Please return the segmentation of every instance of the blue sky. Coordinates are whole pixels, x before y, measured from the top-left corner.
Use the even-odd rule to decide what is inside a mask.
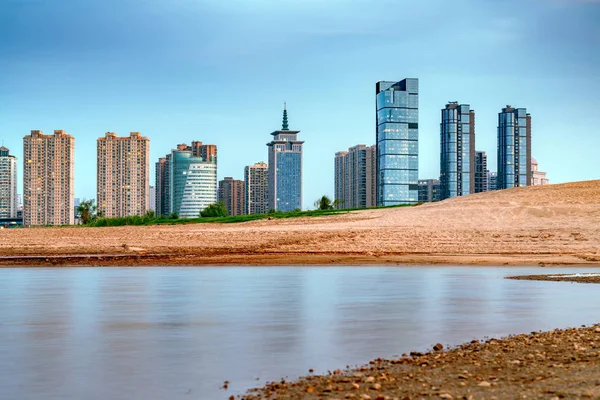
[[[301,130],[300,138],[305,140],[304,207],[309,207],[320,194],[333,194],[333,153],[359,143],[371,145],[375,140],[374,82],[415,77],[420,78],[420,178],[433,178],[439,175],[439,112],[449,100],[469,103],[476,112],[476,148],[487,152],[490,169],[495,171],[497,113],[506,105],[526,107],[532,115],[534,156],[553,183],[600,178],[600,0],[463,0],[459,1],[347,0],[103,0],[0,0],[0,141],[20,158],[22,154],[22,137],[36,128],[48,133],[61,128],[76,137],[76,197],[94,198],[96,189],[96,139],[109,130],[124,135],[137,130],[151,139],[152,175],[154,161],[179,143],[198,140],[219,145],[219,179],[226,176],[242,179],[244,166],[266,159],[270,132],[280,127],[283,101],[287,101],[291,128]]]

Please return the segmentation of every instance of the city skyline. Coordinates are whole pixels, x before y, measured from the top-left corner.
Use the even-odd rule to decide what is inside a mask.
[[[318,160],[331,159],[331,154],[359,143],[374,144],[372,86],[379,80],[414,76],[420,78],[420,104],[419,178],[439,176],[439,107],[457,97],[477,110],[478,149],[487,153],[489,166],[496,166],[497,111],[506,104],[525,105],[534,117],[533,140],[534,155],[555,183],[598,178],[598,162],[592,150],[600,146],[597,92],[600,88],[597,70],[600,8],[597,3],[559,0],[509,1],[507,6],[518,5],[519,13],[503,16],[492,1],[470,2],[462,14],[447,20],[443,1],[418,4],[382,1],[379,8],[358,0],[340,10],[336,1],[320,4],[310,1],[278,8],[271,0],[251,5],[218,5],[200,1],[203,7],[184,2],[174,4],[167,14],[151,1],[142,6],[129,0],[113,4],[124,13],[116,13],[67,0],[59,8],[47,3],[10,2],[4,6],[0,49],[6,62],[0,66],[0,141],[21,161],[23,157],[20,138],[32,129],[64,129],[77,139],[75,192],[77,197],[94,198],[97,185],[85,177],[96,175],[93,159],[96,138],[107,131],[125,132],[139,131],[152,140],[150,160],[156,160],[175,144],[201,138],[220,146],[219,180],[228,175],[241,180],[243,167],[265,157],[263,136],[278,118],[283,100],[294,109],[294,125],[302,128],[303,140],[316,145],[305,148],[304,189],[305,207],[323,194],[333,195],[333,164],[324,174]],[[442,39],[451,28],[464,42],[462,55],[452,70],[444,69],[441,60],[452,55]],[[417,16],[405,27],[412,35],[390,35],[387,28],[399,12]],[[554,119],[556,90],[561,94],[561,112],[578,117],[571,121]],[[44,26],[51,19],[59,28],[43,34],[30,26]],[[519,44],[519,63],[503,55]],[[289,63],[281,54],[294,54],[294,63]],[[316,15],[336,15],[333,23]],[[299,22],[292,27],[282,21],[292,20]],[[382,52],[386,55],[386,63],[379,62]],[[22,168],[20,163],[18,180],[22,183]],[[138,16],[132,24],[129,12]],[[232,92],[239,107],[232,102]]]

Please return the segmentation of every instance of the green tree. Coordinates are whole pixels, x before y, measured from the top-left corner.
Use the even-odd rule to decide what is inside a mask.
[[[79,218],[81,218],[83,224],[86,225],[91,221],[93,221],[96,217],[97,208],[95,204],[95,200],[93,199],[87,200],[83,199],[77,207],[76,211]]]
[[[169,214],[169,219],[175,219],[173,220],[179,219],[179,216],[177,212],[171,212],[173,213]]]
[[[217,202],[219,203],[215,203],[211,204],[206,208],[200,212],[200,216],[203,217],[224,217],[228,216],[228,212],[226,207],[223,202]]]
[[[333,203],[333,207],[335,208],[342,209],[344,204],[344,201],[339,199],[335,199]]]
[[[315,201],[315,207],[319,210],[326,210],[333,209],[333,206],[331,200],[328,196],[324,195],[322,197]]]

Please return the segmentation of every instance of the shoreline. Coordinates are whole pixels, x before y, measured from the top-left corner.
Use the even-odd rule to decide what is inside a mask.
[[[269,220],[265,219],[231,224],[213,223],[82,228],[71,227],[8,229],[0,230],[0,265],[88,265],[92,266],[127,265],[421,265],[542,266],[600,266],[600,180],[556,185],[534,186],[461,196],[420,206],[362,210],[332,215]]]
[[[500,398],[546,398],[550,399],[573,398],[600,398],[600,382],[597,378],[600,374],[600,323],[589,327],[557,329],[551,331],[514,335],[499,339],[492,338],[485,341],[474,340],[469,343],[446,349],[438,343],[427,353],[413,352],[393,360],[376,359],[363,366],[332,371],[327,375],[306,375],[290,382],[284,380],[269,382],[259,388],[252,388],[238,398],[243,400],[284,399],[330,399],[392,400],[424,398],[459,399]],[[237,398],[231,395],[230,400]]]
[[[106,253],[84,254],[38,254],[0,255],[0,268],[21,267],[72,267],[79,266],[98,267],[121,266],[322,266],[359,266],[392,265],[420,266],[425,265],[448,266],[528,266],[549,267],[600,267],[600,257],[566,254],[434,254],[404,253],[400,254],[388,253],[306,252],[266,252],[260,253],[211,251],[204,254],[140,253],[120,253],[112,254]]]

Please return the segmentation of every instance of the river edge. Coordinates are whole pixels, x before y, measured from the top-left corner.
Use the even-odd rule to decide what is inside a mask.
[[[421,398],[466,399],[542,398],[547,399],[578,398],[600,398],[600,324],[589,327],[561,329],[510,336],[502,339],[476,340],[447,350],[440,344],[435,345],[431,351],[426,353],[413,352],[409,355],[403,354],[401,359],[391,360],[377,359],[362,367],[331,371],[326,375],[309,375],[290,382],[284,380],[268,383],[260,388],[252,389],[237,398],[244,400],[275,399],[318,399],[407,400]]]
[[[589,327],[559,329],[543,332],[513,335],[500,339],[477,340],[451,348],[438,344],[426,353],[412,352],[394,360],[377,359],[364,366],[331,371],[326,375],[308,375],[291,382],[269,382],[265,386],[248,390],[246,394],[239,396],[242,400],[281,399],[318,399],[407,400],[419,398],[461,399],[540,398],[556,399],[569,398],[585,399],[600,397],[600,323]],[[580,283],[600,283],[600,276],[558,274],[554,275],[536,275],[510,276],[505,279],[575,282]]]
[[[0,255],[0,268],[21,267],[73,267],[77,266],[96,267],[121,266],[280,266],[311,266],[315,265],[348,266],[404,265],[499,266],[580,267],[600,267],[600,259],[576,254],[470,254],[368,253],[303,252],[277,252],[253,253],[243,252],[213,251],[200,254],[163,253],[151,254],[147,253],[87,254],[44,254]]]

